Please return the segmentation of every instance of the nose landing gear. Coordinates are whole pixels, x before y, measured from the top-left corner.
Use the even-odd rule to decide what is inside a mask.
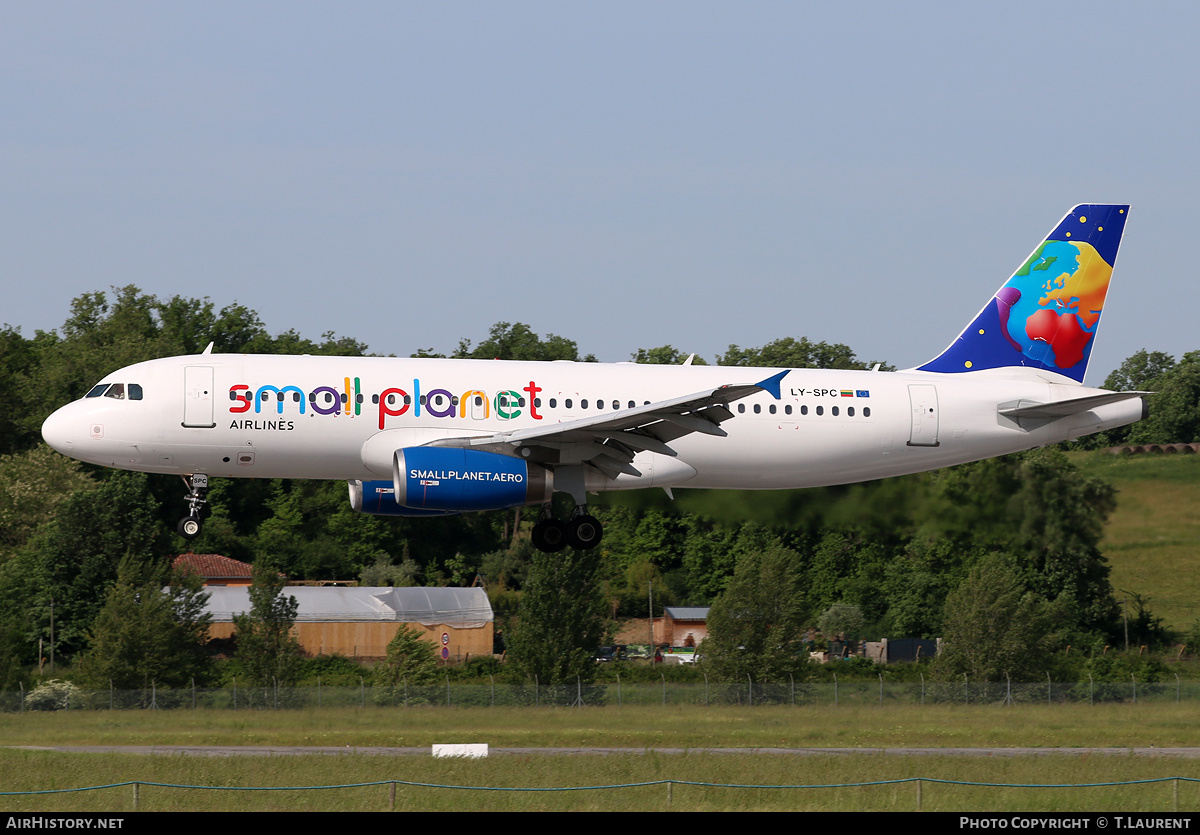
[[[189,491],[185,498],[188,508],[188,515],[182,518],[177,525],[177,532],[186,539],[194,539],[201,533],[202,527],[200,512],[203,505],[207,503],[205,498],[208,487],[208,478],[206,474],[197,473],[192,475],[190,479],[184,479],[189,486]]]

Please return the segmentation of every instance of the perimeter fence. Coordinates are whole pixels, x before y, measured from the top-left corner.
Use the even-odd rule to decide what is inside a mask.
[[[1016,817],[964,827],[1029,829],[1066,828],[1106,828],[1111,820],[1096,812],[1062,814],[1065,823],[1036,817],[1029,809],[1045,806],[1060,813],[1064,797],[1084,793],[1084,803],[1139,813],[1115,820],[1116,828],[1188,829],[1189,819],[1151,818],[1145,813],[1174,814],[1180,812],[1180,783],[1185,785],[1184,809],[1196,809],[1193,788],[1200,780],[1182,775],[1144,779],[1070,783],[1005,783],[917,777],[835,783],[792,783],[752,784],[663,779],[635,782],[564,786],[491,786],[391,780],[324,785],[284,786],[222,786],[143,781],[128,781],[90,786],[22,791],[0,791],[0,801],[19,798],[104,793],[105,822],[93,828],[124,828],[109,815],[144,810],[142,791],[147,790],[150,808],[177,811],[179,794],[199,791],[226,794],[225,802],[249,811],[255,794],[329,792],[386,788],[386,795],[376,794],[375,806],[356,806],[354,811],[394,811],[403,807],[425,810],[443,808],[422,803],[431,792],[446,791],[474,796],[454,807],[454,811],[494,811],[494,806],[483,797],[500,793],[523,794],[593,795],[618,792],[625,796],[622,807],[656,809],[710,802],[714,791],[732,792],[757,799],[751,809],[771,808],[770,794],[779,795],[792,811],[800,801],[808,811],[827,809],[862,811],[873,809],[925,811],[925,788],[967,788],[988,790],[990,804],[1002,809],[1020,810]],[[46,812],[15,814],[7,813],[8,827],[45,828]],[[905,786],[912,788],[911,799],[864,796],[863,789],[894,789]],[[666,794],[647,804],[647,797],[630,803],[630,790],[664,788]],[[929,806],[962,809],[952,798],[933,798]],[[856,790],[852,807],[838,801],[837,790]],[[1048,797],[1034,799],[1023,790],[1047,790]],[[110,794],[114,790],[132,790],[124,802]],[[1103,805],[1093,800],[1096,789],[1107,789]],[[972,798],[967,806],[974,810],[984,804]],[[29,817],[41,818],[37,824],[22,824]],[[398,789],[409,790],[398,804]],[[1170,787],[1170,798],[1163,797],[1162,787]],[[986,813],[970,812],[969,818],[981,818]],[[306,805],[312,812],[331,809]],[[581,808],[596,811],[592,801]],[[86,828],[82,820],[75,821],[77,828]],[[679,799],[673,794],[677,786],[681,791]],[[803,796],[815,791],[817,798]],[[1067,801],[1078,803],[1078,796]]]
[[[1172,682],[1110,682],[1038,683],[953,681],[895,682],[880,681],[763,683],[653,682],[559,685],[461,684],[376,686],[363,683],[357,686],[256,687],[234,685],[217,688],[194,687],[175,689],[152,687],[140,690],[86,690],[64,682],[50,682],[32,690],[0,691],[0,713],[33,710],[176,709],[217,709],[236,710],[382,706],[503,707],[691,705],[701,707],[772,705],[813,706],[999,705],[1200,702],[1200,681],[1176,680]]]

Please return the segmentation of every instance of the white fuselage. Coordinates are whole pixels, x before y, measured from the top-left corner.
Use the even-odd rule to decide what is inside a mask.
[[[587,418],[710,388],[757,382],[779,369],[589,363],[208,354],[146,361],[110,374],[103,382],[124,384],[124,399],[100,395],[69,403],[46,420],[42,435],[60,452],[90,463],[137,471],[235,477],[367,480],[392,478],[393,451],[450,437],[479,436]],[[1023,426],[999,414],[1000,408],[1061,401],[1097,393],[1048,372],[1019,368],[959,374],[794,369],[783,378],[779,400],[764,390],[729,405],[734,416],[720,425],[727,437],[693,433],[670,442],[678,457],[643,451],[633,461],[641,476],[589,477],[588,489],[631,489],[651,486],[748,489],[786,489],[855,482],[922,471],[1041,446],[1133,422],[1141,416],[1142,402],[1137,398]],[[560,464],[570,464],[568,444]],[[142,399],[128,397],[138,385]]]

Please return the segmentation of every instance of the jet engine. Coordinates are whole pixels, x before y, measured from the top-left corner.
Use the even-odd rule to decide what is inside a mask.
[[[393,461],[394,498],[397,505],[407,508],[448,512],[491,510],[543,503],[550,500],[553,490],[553,477],[548,469],[516,457],[491,452],[450,447],[410,447],[395,451]]]

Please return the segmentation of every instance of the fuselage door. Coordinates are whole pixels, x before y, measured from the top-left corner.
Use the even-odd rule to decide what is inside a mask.
[[[919,384],[909,386],[911,414],[911,425],[909,446],[938,446],[939,416],[936,389],[935,385]]]
[[[212,366],[185,366],[185,397],[183,426],[197,428],[214,428],[214,371]]]

